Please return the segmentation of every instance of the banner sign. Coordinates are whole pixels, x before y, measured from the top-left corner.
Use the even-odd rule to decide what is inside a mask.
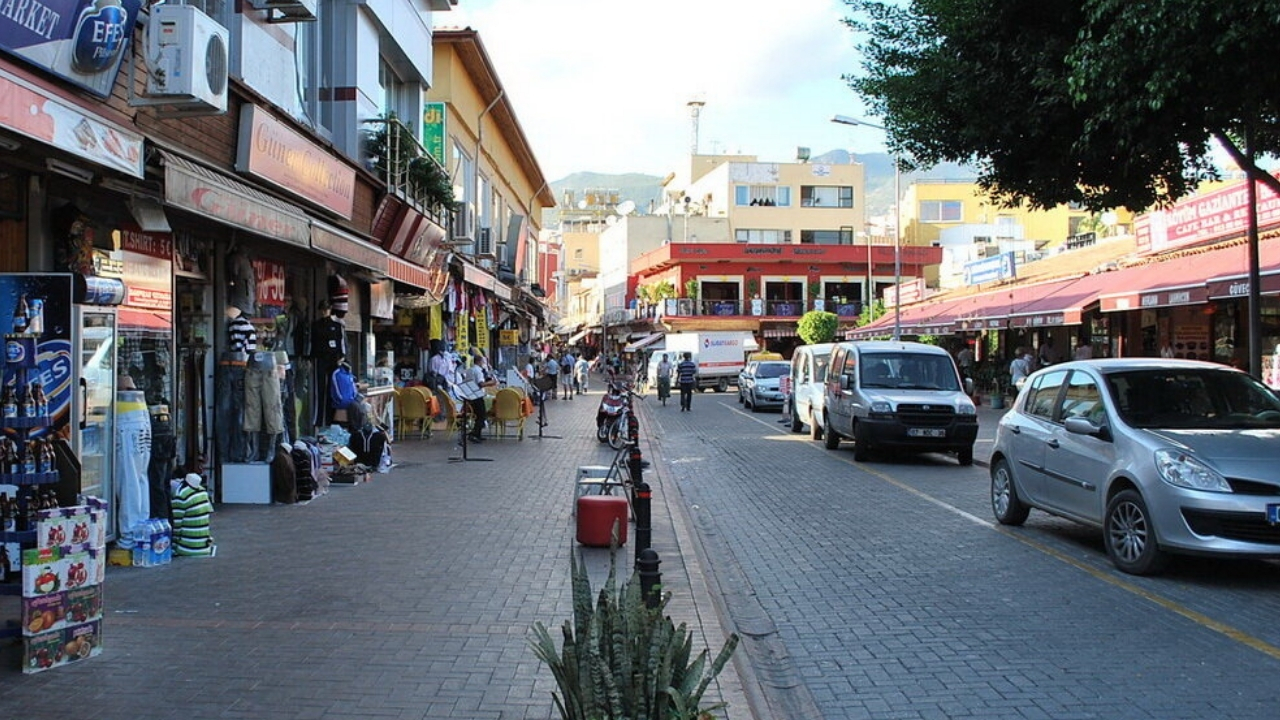
[[[4,0],[0,5],[0,48],[103,98],[110,96],[123,57],[133,35],[141,0]]]

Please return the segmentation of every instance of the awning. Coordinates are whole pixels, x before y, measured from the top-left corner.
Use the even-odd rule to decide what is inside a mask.
[[[313,220],[310,236],[310,244],[312,249],[325,256],[369,270],[381,276],[386,276],[388,272],[388,254],[380,248],[368,241],[340,228]]]
[[[1121,276],[1116,272],[1094,274],[1056,283],[1043,289],[1047,291],[1041,297],[1019,305],[1009,315],[1009,322],[1012,327],[1045,327],[1075,325],[1083,324],[1086,308],[1096,304],[1100,293],[1107,288],[1115,286]]]
[[[625,346],[622,351],[625,353],[633,353],[639,350],[652,345],[665,338],[665,333],[658,332],[650,334]]]
[[[121,331],[132,332],[142,332],[154,334],[167,334],[173,332],[172,313],[167,311],[120,306],[117,311],[117,321]]]
[[[161,150],[165,172],[165,203],[217,221],[300,247],[311,247],[310,220],[302,209],[279,200],[227,175]]]
[[[591,328],[587,328],[577,332],[565,340],[566,344],[573,344],[578,342],[584,338],[587,334],[591,332]]]
[[[776,338],[793,337],[798,335],[798,330],[794,327],[783,327],[779,328],[766,328],[761,331],[762,336],[766,338]]]
[[[1106,311],[1119,311],[1201,304],[1209,298],[1208,279],[1234,273],[1249,267],[1245,244],[1234,244],[1229,246],[1202,252],[1194,252],[1164,261],[1153,262],[1121,271],[1123,282],[1113,286],[1124,288],[1124,292],[1107,293],[1101,297],[1101,310]]]

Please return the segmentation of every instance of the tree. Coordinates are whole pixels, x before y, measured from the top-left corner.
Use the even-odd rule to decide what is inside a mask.
[[[1169,203],[1191,192],[1199,182],[1214,177],[1210,140],[1217,139],[1242,169],[1280,194],[1280,182],[1257,167],[1250,152],[1274,155],[1280,148],[1280,74],[1272,70],[1272,43],[1280,27],[1273,0],[1154,0],[1137,4],[1123,0],[913,0],[909,5],[871,0],[845,0],[855,14],[844,22],[865,35],[863,75],[845,77],[888,128],[890,149],[901,157],[905,171],[948,161],[970,163],[979,169],[979,185],[1000,204],[1011,206],[1023,201],[1040,209],[1075,202],[1097,211],[1122,206],[1137,209]]]
[[[833,313],[822,311],[811,311],[806,313],[800,318],[797,328],[798,336],[807,344],[826,343],[835,341],[838,324],[838,316]]]

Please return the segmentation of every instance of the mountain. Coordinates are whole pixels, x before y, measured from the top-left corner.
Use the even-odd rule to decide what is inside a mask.
[[[589,172],[577,172],[550,184],[558,202],[565,202],[565,191],[573,191],[575,198],[581,199],[586,190],[618,190],[619,201],[630,200],[634,202],[639,213],[644,214],[653,206],[660,205],[662,177],[637,173],[609,174]],[[894,201],[894,169],[892,156],[887,153],[860,154],[855,157],[845,150],[836,149],[812,158],[809,163],[847,164],[855,160],[865,166],[867,190],[867,209],[869,215],[883,215],[892,213]],[[913,179],[974,180],[977,174],[973,169],[962,165],[947,163],[925,171],[904,174],[898,182],[903,193]],[[544,213],[544,227],[551,227],[558,223],[558,212],[552,208]]]

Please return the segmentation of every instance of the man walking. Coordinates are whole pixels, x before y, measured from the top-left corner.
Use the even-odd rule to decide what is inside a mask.
[[[690,411],[693,392],[697,382],[697,364],[693,361],[691,352],[684,352],[682,361],[677,365],[676,372],[681,394],[681,412]]]

